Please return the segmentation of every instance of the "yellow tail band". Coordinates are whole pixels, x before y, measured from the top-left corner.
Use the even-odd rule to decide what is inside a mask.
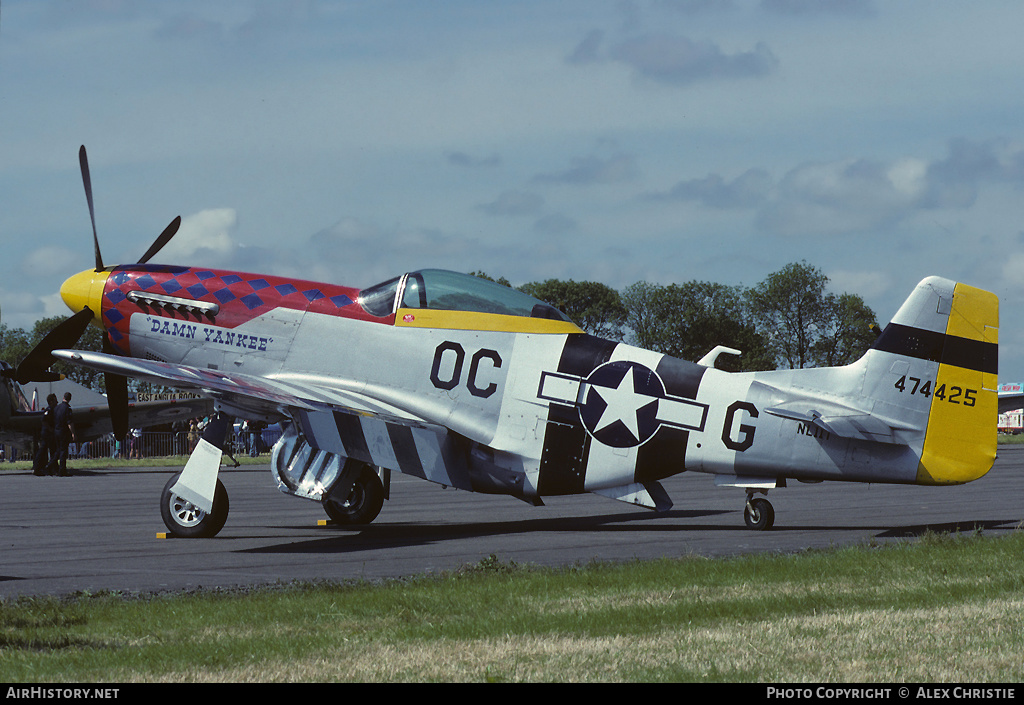
[[[917,483],[931,485],[962,484],[979,478],[988,472],[995,458],[998,408],[997,386],[998,324],[998,299],[993,293],[958,283],[955,288],[936,378],[933,389],[927,430],[917,476]]]

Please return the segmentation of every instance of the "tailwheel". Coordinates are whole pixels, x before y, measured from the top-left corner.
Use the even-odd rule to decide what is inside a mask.
[[[215,536],[224,527],[229,509],[228,494],[221,480],[217,480],[212,511],[208,513],[171,491],[178,478],[176,474],[166,484],[162,492],[160,502],[161,515],[167,529],[175,536],[185,538],[207,538]]]
[[[382,509],[385,497],[385,491],[380,478],[371,466],[363,465],[353,483],[351,490],[346,497],[340,498],[332,493],[322,500],[322,506],[329,517],[334,523],[342,525],[364,525],[372,522]]]
[[[756,530],[769,530],[774,524],[775,515],[773,506],[766,498],[760,497],[754,498],[748,496],[744,512],[744,517],[746,525],[750,528]]]

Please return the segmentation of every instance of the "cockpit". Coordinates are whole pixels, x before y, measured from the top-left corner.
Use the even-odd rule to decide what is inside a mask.
[[[381,317],[390,315],[400,309],[424,309],[472,312],[547,319],[572,323],[570,319],[555,308],[523,292],[471,275],[443,270],[425,269],[403,275],[362,290],[357,301],[369,314]]]

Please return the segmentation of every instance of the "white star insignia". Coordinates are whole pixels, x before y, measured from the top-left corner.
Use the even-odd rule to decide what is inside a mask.
[[[636,393],[633,370],[628,370],[616,388],[597,386],[592,387],[607,405],[595,426],[595,433],[598,433],[620,420],[636,439],[640,439],[639,423],[637,411],[652,402],[652,397]]]

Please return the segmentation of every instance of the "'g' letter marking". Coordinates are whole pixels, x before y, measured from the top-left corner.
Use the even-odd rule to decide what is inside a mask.
[[[457,343],[447,341],[442,343],[436,348],[430,378],[433,384],[437,388],[450,391],[460,383],[465,354],[464,349]],[[454,353],[455,357],[449,379],[441,379],[441,368],[446,352]]]
[[[733,440],[733,428],[736,422],[737,415],[742,411],[746,411],[751,418],[757,418],[759,414],[755,406],[748,402],[736,401],[728,407],[722,435],[722,439],[725,446],[733,450],[741,452],[746,450],[752,445],[756,429],[750,424],[740,424],[738,428],[740,436],[738,440]]]

